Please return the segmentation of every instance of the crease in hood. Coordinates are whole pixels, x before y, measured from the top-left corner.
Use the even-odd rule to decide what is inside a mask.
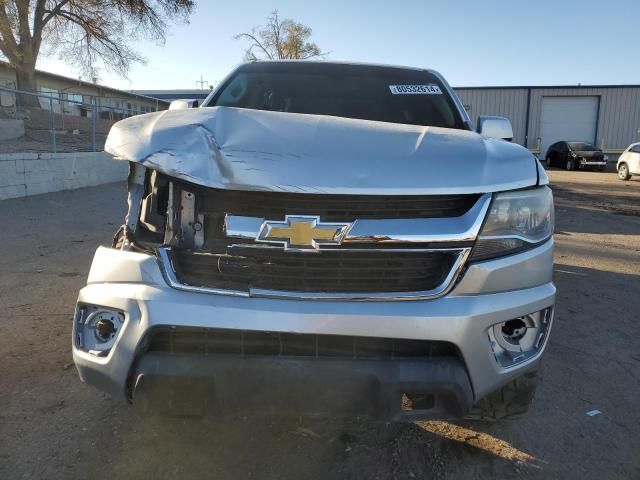
[[[116,158],[138,163],[171,176],[204,186],[227,189],[342,194],[446,194],[479,193],[517,189],[537,184],[536,160],[528,150],[516,144],[484,137],[470,131],[389,123],[318,115],[299,114],[220,107],[165,111],[136,116],[118,122],[112,127],[104,149]]]

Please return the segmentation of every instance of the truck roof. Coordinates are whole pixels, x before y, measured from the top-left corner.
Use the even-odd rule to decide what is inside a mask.
[[[370,67],[393,68],[417,71],[424,71],[437,74],[435,70],[427,68],[423,68],[411,66],[390,64],[386,64],[371,62],[334,61],[316,60],[277,59],[271,60],[257,60],[243,63],[243,65],[250,64],[263,63],[284,64],[288,63],[295,64],[305,63],[314,64],[343,65]]]

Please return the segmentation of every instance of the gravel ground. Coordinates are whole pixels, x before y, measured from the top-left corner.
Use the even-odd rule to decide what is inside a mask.
[[[70,354],[70,319],[78,289],[83,286],[96,245],[108,243],[124,213],[124,187],[117,184],[0,202],[0,218],[2,222],[0,274],[0,479],[143,478],[306,478],[455,479],[478,478],[525,478],[640,479],[640,403],[640,338],[636,331],[640,299],[640,178],[623,183],[610,173],[550,171],[556,196],[557,240],[555,276],[558,289],[556,321],[545,360],[544,379],[529,415],[516,421],[489,425],[459,422],[429,422],[399,425],[334,421],[216,421],[140,420],[129,408],[79,382]],[[585,413],[595,408],[603,413],[590,418]]]

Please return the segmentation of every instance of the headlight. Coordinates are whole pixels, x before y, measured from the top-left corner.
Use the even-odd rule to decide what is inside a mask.
[[[472,251],[470,260],[483,260],[515,253],[532,248],[548,240],[553,235],[554,221],[553,198],[550,188],[546,187],[497,194],[493,200],[487,217]]]

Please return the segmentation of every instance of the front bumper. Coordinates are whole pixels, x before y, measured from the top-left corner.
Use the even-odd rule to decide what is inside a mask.
[[[262,388],[282,386],[271,390],[289,393],[285,387],[312,381],[326,390],[352,392],[338,398],[371,398],[373,402],[384,402],[389,395],[407,390],[407,382],[416,391],[430,390],[450,401],[450,408],[434,409],[431,415],[458,414],[472,403],[536,366],[544,349],[544,344],[536,356],[511,368],[500,367],[493,353],[487,332],[492,325],[551,307],[555,299],[555,288],[552,282],[552,245],[551,241],[527,252],[469,266],[453,291],[439,299],[406,301],[313,301],[264,298],[246,298],[181,291],[168,287],[154,256],[103,248],[97,250],[87,284],[80,292],[78,303],[112,308],[125,313],[125,320],[108,355],[100,358],[80,349],[74,340],[73,357],[82,380],[118,397],[127,395],[127,385],[132,386],[141,402],[154,397],[159,378],[205,378],[196,389],[212,388],[234,395],[255,396],[256,388],[249,394],[236,382],[220,380],[213,386],[207,378],[246,378],[247,384]],[[291,361],[244,358],[240,361],[181,357],[169,360],[148,355],[139,358],[141,341],[152,328],[158,326],[195,327],[240,330],[442,341],[454,344],[459,352],[459,360],[433,360],[429,365],[418,368],[410,362],[405,365],[385,361],[341,364],[321,359],[312,366],[302,360]],[[386,416],[393,416],[398,412],[383,408]],[[304,392],[306,400],[314,396],[314,390]],[[319,387],[315,396],[322,399]],[[360,385],[349,390],[346,385]]]
[[[193,355],[167,355],[152,353],[143,356],[136,365],[133,401],[137,408],[156,412],[166,410],[183,414],[252,416],[277,415],[285,411],[287,415],[316,414],[329,414],[341,416],[365,416],[371,418],[399,420],[458,417],[466,412],[472,400],[472,391],[464,365],[457,359],[435,359],[428,362],[406,360],[383,362],[376,360],[323,360],[274,357],[250,358],[216,358]],[[403,394],[406,403],[415,400],[410,409],[402,407]]]

